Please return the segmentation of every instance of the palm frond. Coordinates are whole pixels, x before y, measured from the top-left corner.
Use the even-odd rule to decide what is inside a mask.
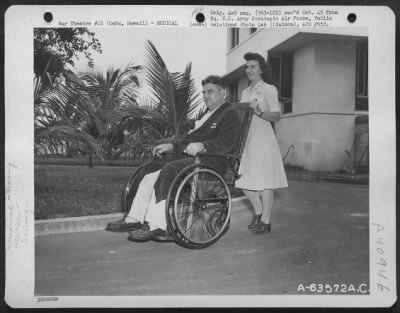
[[[164,115],[173,131],[177,136],[183,132],[183,125],[186,120],[192,117],[199,108],[202,102],[200,93],[196,89],[195,82],[191,75],[191,63],[188,64],[184,72],[172,73],[169,72],[165,63],[155,47],[150,41],[146,41],[147,61],[146,65],[147,73],[146,80],[152,91],[152,97],[158,105],[157,110]]]
[[[165,63],[161,56],[151,41],[147,40],[146,43],[146,80],[147,84],[150,88],[151,93],[152,97],[158,105],[157,110],[160,112],[166,111],[169,125],[173,128],[175,124],[175,108],[173,96],[173,86],[169,78],[169,73]]]
[[[89,134],[83,131],[73,127],[65,126],[60,126],[56,125],[41,130],[37,132],[35,136],[35,140],[39,142],[44,139],[51,141],[55,141],[56,145],[60,143],[62,139],[69,138],[67,139],[72,140],[78,142],[83,142],[87,144],[92,151],[102,159],[104,159],[105,155],[102,148],[98,143],[96,139]],[[54,146],[54,143],[51,145]]]
[[[204,115],[207,111],[207,108],[208,107],[204,106],[203,107],[198,110],[200,111],[197,111],[194,115],[194,119],[196,120],[200,120]]]
[[[191,76],[191,63],[189,63],[183,73],[176,73],[170,74],[173,80],[176,87],[176,107],[177,117],[178,123],[177,134],[180,134],[184,131],[183,126],[185,122],[189,119],[193,118],[193,114],[197,111],[202,102],[200,95],[196,88],[194,80]]]
[[[101,73],[84,73],[81,77],[82,80],[86,81],[87,87],[85,90],[89,98],[91,98],[96,105],[96,107],[101,107],[104,109],[112,109],[119,106],[123,103],[130,102],[135,103],[135,99],[139,85],[138,71],[142,68],[139,66],[128,65],[125,69],[117,69],[109,68],[105,74]]]
[[[121,70],[118,80],[116,82],[115,89],[120,89],[119,85],[134,84],[138,86],[140,85],[139,80],[139,76],[144,68],[140,65],[127,64],[129,65],[125,68]]]

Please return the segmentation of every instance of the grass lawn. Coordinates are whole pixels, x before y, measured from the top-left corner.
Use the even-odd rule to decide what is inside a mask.
[[[123,191],[130,176],[134,171],[135,167],[101,166],[96,166],[90,169],[88,166],[68,165],[35,165],[35,219],[44,219],[66,217],[73,217],[113,213],[122,212],[122,207]],[[233,197],[242,195],[240,190],[235,189],[231,191]]]
[[[55,165],[35,165],[35,219],[42,219],[63,217],[82,216],[122,212],[122,202],[123,190],[127,181],[135,168],[123,167],[114,167],[98,166],[91,168],[87,166]]]

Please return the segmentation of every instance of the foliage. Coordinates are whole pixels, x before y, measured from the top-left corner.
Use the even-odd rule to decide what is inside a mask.
[[[170,73],[161,56],[151,41],[146,41],[146,47],[147,56],[146,77],[147,83],[150,88],[152,97],[155,101],[155,111],[159,114],[162,119],[158,128],[156,128],[159,133],[163,133],[164,136],[181,135],[184,130],[184,124],[187,120],[195,117],[196,112],[200,107],[201,103],[201,96],[196,89],[194,80],[191,75],[191,63],[188,64],[183,72]]]
[[[35,144],[36,152],[48,150],[54,154],[61,145],[68,145],[69,149],[77,150],[84,154],[96,154],[102,158],[114,159],[124,152],[125,146],[125,138],[124,129],[129,125],[113,118],[118,107],[130,107],[136,105],[136,95],[139,84],[138,73],[142,70],[140,66],[129,65],[124,69],[110,69],[105,73],[83,73],[79,77],[70,72],[64,72],[60,74],[52,81],[48,74],[35,78]]]
[[[185,131],[186,123],[189,119],[194,119],[204,114],[204,110],[199,110],[201,102],[201,98],[195,87],[194,81],[191,75],[191,64],[189,63],[183,72],[173,73],[169,72],[165,63],[153,44],[147,40],[146,47],[147,52],[146,73],[146,83],[151,95],[146,97],[139,93],[135,97],[136,102],[132,102],[134,105],[125,104],[115,107],[111,115],[111,121],[118,124],[124,131],[125,135],[125,143],[129,146],[141,147],[145,150],[150,148],[155,142],[165,138],[182,134]]]
[[[81,128],[91,136],[96,139],[101,146],[107,158],[116,159],[125,149],[125,134],[132,125],[117,118],[118,114],[117,112],[122,108],[128,109],[135,108],[140,112],[142,108],[138,108],[137,100],[136,100],[139,88],[139,75],[142,69],[141,66],[128,65],[125,69],[108,69],[106,73],[94,72],[96,73],[85,73],[80,75],[80,79],[85,82],[86,87],[82,91],[87,99],[89,99],[95,114],[92,118],[86,119]]]
[[[37,77],[42,75],[46,72],[53,76],[58,76],[59,73],[63,72],[66,62],[74,66],[74,59],[78,59],[79,55],[83,53],[88,60],[88,65],[93,68],[93,60],[91,56],[92,51],[102,53],[101,44],[99,40],[95,37],[95,33],[91,32],[86,28],[34,28],[34,72]],[[50,65],[48,63],[51,58]]]
[[[84,28],[34,28],[34,97],[35,153],[41,153],[48,150],[56,152],[60,146],[83,142],[101,157],[103,154],[100,148],[90,135],[82,130],[81,125],[86,119],[94,120],[94,110],[80,90],[85,87],[82,81],[72,72],[66,69],[67,63],[72,65],[82,52],[89,61],[89,66],[93,65],[90,51],[102,52],[100,43],[93,33]]]
[[[96,151],[101,158],[103,154],[98,144],[85,132],[81,130],[81,123],[86,120],[95,118],[94,111],[89,103],[79,90],[79,85],[83,83],[71,72],[60,74],[52,81],[50,77],[46,75],[33,78],[35,87],[34,94],[34,127],[35,153],[39,154],[49,149],[53,154],[58,150],[60,146],[73,142],[84,142],[89,146],[92,151]],[[99,121],[95,119],[98,125]]]
[[[133,148],[147,150],[156,140],[184,133],[186,120],[200,117],[205,111],[200,109],[201,98],[195,87],[194,81],[191,75],[191,63],[187,65],[184,72],[171,73],[153,44],[149,40],[146,45],[147,53],[147,72],[146,81],[151,93],[150,97],[143,96],[139,80],[143,67],[130,64],[124,69],[108,69],[105,73],[95,72],[84,73],[77,75],[62,68],[54,68],[54,60],[59,57],[54,54],[50,55],[41,75],[35,75],[35,144],[36,152],[43,150],[57,151],[60,146],[67,146],[90,156],[95,153],[102,158],[115,159],[128,150]],[[58,54],[64,57],[64,62],[70,62],[74,55],[71,51]],[[44,41],[37,40],[48,46],[62,45],[57,41],[52,45]]]

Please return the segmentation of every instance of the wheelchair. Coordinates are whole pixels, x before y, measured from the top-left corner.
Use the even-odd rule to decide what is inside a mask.
[[[232,205],[232,200],[229,187],[234,185],[235,180],[239,177],[238,172],[241,158],[253,114],[253,110],[248,103],[236,103],[231,105],[241,118],[241,126],[238,140],[232,154],[220,154],[200,153],[194,157],[194,162],[180,171],[171,184],[167,197],[165,211],[168,231],[175,242],[183,247],[191,249],[199,249],[207,247],[213,244],[226,233],[230,225],[230,217]],[[134,185],[139,167],[130,177],[124,191],[123,202],[124,213],[129,213],[136,191]],[[203,156],[221,157],[226,159],[229,165],[226,173],[221,173],[209,166],[202,164],[201,160]]]

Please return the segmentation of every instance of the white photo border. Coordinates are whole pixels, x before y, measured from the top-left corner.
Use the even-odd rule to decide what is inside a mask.
[[[37,27],[52,27],[43,20],[44,11],[52,12],[56,18],[54,22],[61,20],[125,20],[133,17],[138,20],[157,15],[178,21],[180,27],[206,27],[194,24],[193,13],[200,11],[208,18],[210,10],[249,9],[249,7],[203,6],[133,6],[86,6],[23,5],[9,7],[5,14],[5,172],[6,200],[6,287],[5,300],[10,306],[23,308],[74,307],[225,307],[228,302],[230,307],[287,307],[322,307],[326,306],[347,307],[390,307],[396,300],[396,172],[395,83],[395,15],[390,8],[383,6],[330,6],[340,14],[328,27],[364,27],[368,28],[369,56],[370,178],[370,295],[331,295],[227,296],[207,296],[206,303],[203,296],[184,296],[74,297],[58,296],[56,301],[40,301],[34,294],[34,259],[34,196],[33,115],[32,105],[33,91],[32,80],[33,58],[33,29]],[[352,26],[347,20],[347,15],[352,12],[357,13],[357,24]],[[25,226],[16,228],[16,219]],[[293,6],[302,10],[306,6]],[[307,6],[311,10],[319,7]],[[279,8],[271,5],[270,9]]]

